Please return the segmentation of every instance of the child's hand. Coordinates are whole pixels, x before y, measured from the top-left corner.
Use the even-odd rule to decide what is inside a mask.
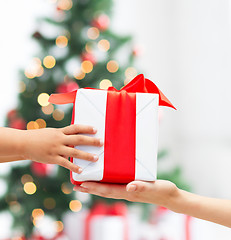
[[[134,181],[130,183],[126,186],[127,185],[108,184],[92,182],[85,182],[78,186],[74,187],[74,190],[85,192],[92,194],[97,195],[108,198],[123,199],[134,202],[138,202],[151,203],[167,207],[169,207],[168,205],[172,199],[177,197],[178,193],[178,189],[174,183],[168,181],[162,180],[158,180],[153,182]]]
[[[83,145],[96,146],[101,147],[104,143],[99,139],[82,135],[80,134],[94,134],[97,132],[93,127],[81,125],[72,125],[67,127],[58,129],[52,128],[47,128],[35,130],[30,130],[24,131],[24,138],[22,138],[23,144],[22,143],[23,153],[23,158],[43,163],[57,164],[66,168],[74,172],[81,173],[82,169],[69,161],[68,157],[78,158],[90,161],[97,161],[99,156],[81,151],[72,147],[73,146]]]

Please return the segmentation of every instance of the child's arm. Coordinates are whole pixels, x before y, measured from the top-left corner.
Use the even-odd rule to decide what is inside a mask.
[[[80,134],[94,134],[97,132],[93,127],[81,125],[72,125],[67,127],[58,129],[52,128],[47,128],[35,130],[19,130],[7,128],[0,128],[0,162],[12,161],[16,160],[25,159],[31,160],[43,163],[58,164],[75,172],[79,173],[83,170],[66,159],[69,157],[73,157],[91,161],[98,161],[98,156],[78,150],[70,146],[86,145],[97,146],[102,146],[103,142],[99,139],[82,135]]]
[[[121,199],[125,199],[129,201],[150,203],[160,205],[178,213],[181,213],[223,225],[231,228],[231,200],[226,200],[204,197],[181,190],[176,187],[176,185],[171,182],[163,180],[158,180],[154,182],[147,182],[135,181],[128,184],[127,186],[123,185],[118,185],[106,184],[91,182],[84,182],[81,186],[77,186],[73,189],[80,191],[89,193],[109,198]]]

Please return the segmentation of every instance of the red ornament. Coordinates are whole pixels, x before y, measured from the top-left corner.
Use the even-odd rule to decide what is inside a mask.
[[[10,128],[14,128],[17,129],[22,130],[26,129],[26,123],[24,119],[20,118],[17,118],[13,120],[8,123],[8,125]]]
[[[21,117],[19,115],[16,109],[12,109],[14,110],[9,111],[7,115],[8,123],[8,127],[22,130],[26,129],[26,121]]]
[[[54,168],[54,165],[50,164],[46,164],[37,162],[32,162],[31,165],[31,170],[36,176],[43,177],[49,176],[52,172]]]
[[[104,14],[101,15],[92,20],[91,24],[92,26],[97,28],[101,31],[104,31],[108,29],[110,22],[110,20],[108,16]]]
[[[62,83],[60,85],[59,84],[56,90],[57,93],[64,93],[73,91],[79,89],[79,85],[75,82],[74,81],[71,81]]]
[[[17,117],[17,111],[18,110],[14,109],[10,111],[9,111],[7,115],[7,118],[10,120]]]
[[[137,56],[135,57],[142,55],[142,51],[143,52],[141,48],[142,47],[137,46],[135,47],[134,48],[132,52],[133,56]]]
[[[84,52],[83,52],[80,57],[82,61],[87,61],[85,60],[90,61],[94,66],[96,63],[96,59],[94,55],[90,53]]]

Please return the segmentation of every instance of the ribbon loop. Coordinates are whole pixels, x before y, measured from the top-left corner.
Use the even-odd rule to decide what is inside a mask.
[[[131,81],[121,89],[119,90],[113,87],[109,87],[107,91],[118,92],[125,91],[129,93],[137,93],[135,92],[144,93],[150,93],[159,94],[159,105],[161,106],[165,106],[170,107],[176,110],[176,109],[172,104],[153,82],[148,79],[144,78],[144,74],[141,74],[137,76]],[[49,99],[49,102],[56,104],[63,104],[74,103],[76,95],[77,90],[75,90],[75,91],[67,93],[57,94],[52,94]],[[95,89],[93,88],[85,88],[88,89]]]

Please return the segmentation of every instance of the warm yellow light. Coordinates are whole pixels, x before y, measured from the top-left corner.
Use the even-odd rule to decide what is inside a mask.
[[[10,206],[10,211],[14,213],[16,213],[20,212],[21,208],[21,206],[18,201],[12,201],[8,204],[10,205],[9,208]]]
[[[19,84],[19,93],[23,93],[26,89],[26,84],[22,81],[20,81]]]
[[[66,10],[66,11],[71,9],[73,5],[72,0],[59,0],[58,3],[58,8],[62,10]]]
[[[38,103],[42,106],[48,106],[49,105],[48,98],[49,100],[49,95],[46,93],[41,93],[38,97],[37,99]]]
[[[44,73],[44,68],[41,66],[39,66],[37,70],[36,76],[39,77],[41,77]]]
[[[125,75],[127,79],[131,79],[135,77],[137,74],[137,70],[136,69],[132,67],[128,67],[125,72]]]
[[[42,107],[42,110],[44,114],[48,115],[53,113],[54,109],[54,108],[53,104],[49,103],[49,105],[45,106]]]
[[[43,63],[46,68],[50,68],[49,69],[54,67],[56,63],[56,61],[54,57],[52,56],[47,56],[43,59]]]
[[[112,86],[112,82],[110,80],[106,79],[105,79],[101,81],[99,87],[100,85],[100,89],[107,89]]]
[[[80,211],[82,208],[82,203],[78,200],[73,200],[69,203],[69,207],[71,211],[76,212]]]
[[[61,185],[61,189],[64,194],[68,194],[72,193],[73,190],[72,189],[71,185],[67,183],[64,183]]]
[[[21,177],[21,181],[23,185],[24,184],[28,182],[33,182],[33,180],[32,176],[28,174],[25,174]]]
[[[44,216],[44,211],[41,209],[34,209],[32,212],[32,217],[35,218],[40,218]]]
[[[31,121],[27,123],[27,130],[30,130],[39,129],[39,125],[34,121]]]
[[[100,50],[105,52],[109,50],[110,48],[110,44],[108,40],[104,39],[100,40],[98,43],[98,47]]]
[[[92,44],[90,43],[86,43],[85,48],[88,53],[92,53]]]
[[[58,36],[56,39],[56,45],[61,48],[63,48],[67,46],[68,42],[68,40],[66,36]]]
[[[45,120],[41,119],[37,119],[35,122],[38,124],[39,128],[46,128],[46,124]]]
[[[112,73],[114,73],[118,71],[119,67],[119,66],[117,62],[113,60],[112,60],[108,62],[107,65],[107,70]]]
[[[64,226],[62,222],[63,221],[57,221],[54,223],[56,223],[56,227],[57,231],[56,229],[57,232],[62,232],[64,228]]]
[[[24,189],[25,193],[31,195],[35,193],[37,189],[36,185],[32,182],[28,182],[24,184]]]
[[[73,75],[75,76],[74,77],[78,80],[82,80],[85,76],[87,74],[83,73],[85,72],[79,71]]]
[[[85,60],[87,61],[83,61],[81,64],[81,70],[85,73],[90,73],[93,69],[93,65],[91,61]]]
[[[56,121],[60,121],[63,120],[64,116],[65,115],[63,111],[58,109],[55,109],[53,113],[53,117]]]
[[[41,66],[41,60],[38,58],[33,58],[25,70],[25,72],[24,72],[27,78],[32,79],[32,78],[41,76],[43,73],[43,68]]]
[[[94,27],[92,27],[88,29],[87,34],[88,38],[94,40],[98,38],[100,33],[98,28]]]
[[[56,201],[52,198],[46,198],[43,203],[45,207],[45,208],[50,209],[51,209],[55,208],[56,204]]]

